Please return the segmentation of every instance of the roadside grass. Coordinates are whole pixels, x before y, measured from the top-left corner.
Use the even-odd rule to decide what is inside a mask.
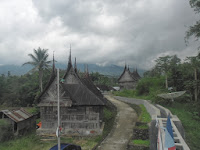
[[[148,140],[132,140],[133,144],[136,145],[140,145],[148,147],[150,146],[150,141]]]
[[[139,116],[139,120],[144,123],[148,123],[151,122],[151,117],[147,111],[144,105],[139,105],[141,109],[141,115]]]
[[[143,99],[148,100],[152,99],[152,96],[146,95],[141,96],[137,95],[137,91],[135,90],[129,90],[125,89],[121,91],[113,91],[112,94],[114,94],[116,96],[126,97],[133,98]]]
[[[137,128],[142,129],[148,129],[148,125],[146,123],[152,122],[151,121],[151,117],[144,106],[145,105],[140,104],[142,105],[139,105],[127,103],[127,104],[133,108],[136,112],[138,117],[138,122],[145,123],[138,126],[137,127]]]
[[[16,137],[15,139],[0,143],[0,150],[28,150],[26,149],[37,150],[41,149],[44,150],[48,150],[53,146],[57,144],[57,142],[56,138],[50,141],[42,141],[40,136],[36,135],[35,133],[30,133],[32,134],[24,135],[26,136]],[[82,147],[82,150],[90,150],[97,145],[97,143],[101,141],[111,130],[113,126],[115,118],[116,112],[108,108],[104,108],[104,120],[105,124],[103,132],[103,134],[99,136],[91,137],[64,137],[66,136],[61,137],[61,142],[66,143],[70,143],[74,144],[79,145]],[[4,124],[3,120],[0,124]]]

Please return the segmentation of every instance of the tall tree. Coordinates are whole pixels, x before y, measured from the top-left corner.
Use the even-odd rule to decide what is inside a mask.
[[[34,48],[34,54],[28,54],[28,56],[30,56],[32,60],[32,61],[27,62],[22,65],[24,65],[28,64],[33,66],[33,69],[28,72],[32,72],[37,71],[39,72],[39,77],[40,91],[43,91],[43,85],[42,81],[43,77],[43,73],[44,69],[47,69],[48,68],[50,63],[52,62],[47,60],[48,56],[49,56],[47,52],[49,50],[47,49],[42,49],[39,47],[36,51]]]
[[[195,25],[189,27],[188,31],[186,32],[185,41],[187,42],[190,37],[193,36],[196,38],[197,41],[200,36],[200,20],[198,21],[197,21]],[[194,10],[196,13],[200,13],[200,1],[198,0],[190,0],[189,2],[191,6]]]
[[[189,62],[194,70],[194,82],[195,80],[194,89],[195,101],[197,101],[198,97],[198,88],[196,87],[198,87],[197,83],[198,85],[197,72],[199,68],[200,62],[200,53],[196,56],[192,57],[188,57],[185,59],[190,61]]]
[[[157,67],[159,71],[160,70],[163,74],[164,72],[165,78],[165,83],[167,90],[168,88],[168,72],[170,68],[170,62],[172,58],[172,56],[166,56],[164,57],[160,57],[156,60],[155,60],[157,64],[156,65],[156,69]]]
[[[177,91],[178,87],[180,83],[179,80],[180,82],[181,77],[180,77],[181,75],[179,70],[178,67],[180,65],[181,61],[181,59],[176,56],[178,55],[174,55],[171,57],[170,64],[170,74],[171,82],[175,91]]]

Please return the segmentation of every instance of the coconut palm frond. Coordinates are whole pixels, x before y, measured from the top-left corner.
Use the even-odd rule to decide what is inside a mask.
[[[52,63],[52,61],[46,61],[46,64],[48,64]]]
[[[27,62],[23,64],[21,65],[23,66],[28,64],[29,65],[35,66],[37,64],[34,62]]]
[[[38,69],[37,65],[36,67],[32,68],[31,70],[26,73],[29,74],[36,72]]]
[[[34,62],[38,62],[38,59],[32,54],[28,54],[28,57],[29,55]]]
[[[31,73],[37,71],[41,72],[39,74],[40,87],[41,91],[43,90],[42,85],[42,75],[43,77],[42,73],[44,69],[49,67],[49,65],[51,62],[52,61],[47,61],[48,57],[49,56],[47,52],[49,50],[47,49],[41,49],[40,46],[37,50],[35,49],[32,51],[35,53],[31,54],[28,54],[28,56],[30,56],[32,60],[32,61],[24,63],[23,65],[24,65],[28,64],[33,66],[35,67],[28,72],[29,73]]]

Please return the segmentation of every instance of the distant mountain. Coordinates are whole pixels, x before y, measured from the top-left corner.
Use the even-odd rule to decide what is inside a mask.
[[[105,75],[112,76],[120,76],[120,75],[123,71],[124,67],[119,66],[115,65],[100,66],[95,64],[88,64],[89,72],[98,72]],[[32,67],[28,65],[23,66],[11,65],[4,65],[0,66],[0,74],[1,74],[7,75],[9,70],[10,72],[10,74],[13,75],[22,75],[26,73],[32,69]],[[57,62],[56,67],[61,69],[63,70],[67,68],[67,65],[60,63],[58,63]],[[82,72],[84,72],[85,64],[77,64],[77,68]],[[142,77],[145,70],[139,69],[138,67],[138,72]],[[133,71],[133,69],[129,69],[132,71]]]

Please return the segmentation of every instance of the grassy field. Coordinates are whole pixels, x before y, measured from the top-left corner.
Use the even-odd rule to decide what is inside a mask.
[[[151,96],[148,95],[138,96],[135,90],[126,90],[126,89],[122,91],[115,91],[111,93],[115,95],[115,96],[119,96],[133,98],[144,99],[148,100],[151,99]]]
[[[26,150],[30,149],[33,150],[38,150],[40,149],[45,150],[49,150],[53,145],[57,144],[57,141],[55,137],[55,140],[47,141],[41,141],[39,136],[35,135],[35,133],[32,133],[32,134],[24,136],[20,138],[6,142],[0,144],[0,150]],[[61,142],[66,143],[71,143],[76,144],[81,146],[83,150],[87,150],[91,149],[96,145],[98,141],[96,139],[98,138],[82,138],[62,137],[61,140]]]
[[[36,150],[49,150],[52,146],[56,144],[57,142],[56,138],[50,141],[42,141],[40,136],[38,136],[34,133],[21,137],[16,138],[12,140],[6,142],[0,143],[0,150],[29,150],[27,149]],[[113,126],[116,113],[116,112],[107,108],[104,108],[104,120],[105,124],[103,132],[104,133],[100,136],[83,138],[79,137],[61,137],[61,142],[66,143],[71,143],[79,145],[82,147],[82,150],[90,150],[109,133]]]

